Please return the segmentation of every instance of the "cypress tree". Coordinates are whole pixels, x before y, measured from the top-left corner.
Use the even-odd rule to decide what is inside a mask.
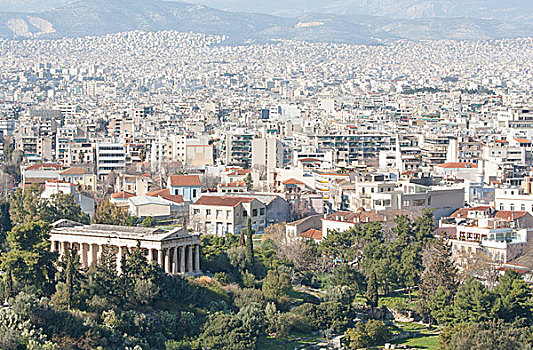
[[[372,309],[373,309],[378,306],[378,300],[379,296],[378,293],[378,289],[375,272],[371,272],[368,278],[366,295],[367,303]]]
[[[249,217],[246,231],[247,235],[246,246],[246,264],[250,272],[253,268],[254,264],[254,259],[253,240],[252,235],[253,233],[251,221]]]

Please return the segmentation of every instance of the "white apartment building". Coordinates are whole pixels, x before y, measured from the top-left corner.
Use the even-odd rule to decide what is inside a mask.
[[[116,173],[124,172],[126,165],[126,146],[122,143],[102,142],[98,142],[96,146],[96,160],[97,174],[99,177],[103,177],[107,175],[112,171]]]
[[[259,139],[254,139],[252,142],[252,167],[265,167],[270,169],[282,167],[283,163],[283,147],[282,143],[279,139],[273,138],[263,138]]]

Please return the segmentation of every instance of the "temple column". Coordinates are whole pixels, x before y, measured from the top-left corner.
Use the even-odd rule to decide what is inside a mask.
[[[147,248],[148,253],[147,256],[147,260],[148,264],[152,264],[153,260],[153,251],[150,247],[148,250]]]
[[[88,244],[88,257],[87,261],[88,267],[89,267],[94,264],[96,264],[96,255],[95,257],[96,252],[93,244]]]
[[[125,255],[126,255],[128,251],[127,247],[121,246],[120,247],[116,247],[118,248],[117,257],[117,271],[118,269],[119,273],[122,273],[122,266],[125,260]]]
[[[178,257],[178,247],[174,247],[173,250],[173,264],[172,274],[176,274],[179,272]]]
[[[96,258],[97,260],[95,261],[99,262],[101,258],[105,245],[103,245],[97,244]]]
[[[187,266],[188,272],[193,272],[193,251],[192,246],[188,246],[188,261]]]
[[[61,256],[65,256],[68,249],[68,242],[61,242],[60,245],[61,243],[60,250],[60,254]]]
[[[87,258],[87,252],[86,245],[85,243],[81,243],[80,246],[80,254],[81,252],[80,258],[81,266],[82,264],[83,268],[87,268],[88,267]]]
[[[56,243],[55,241],[51,241],[51,245],[50,250],[52,252],[56,252]]]
[[[181,246],[180,249],[181,256],[180,269],[180,273],[185,273],[186,263],[186,252],[185,250],[186,246]]]
[[[163,250],[161,249],[162,250],[157,250],[157,255],[158,253],[157,259],[158,265],[163,268],[163,262],[164,264],[163,257]]]
[[[200,247],[201,246],[197,245],[195,247],[195,264],[194,268],[195,272],[199,272],[200,270]]]
[[[172,272],[171,260],[170,249],[167,248],[165,251],[165,265],[164,269],[167,274],[171,274]]]

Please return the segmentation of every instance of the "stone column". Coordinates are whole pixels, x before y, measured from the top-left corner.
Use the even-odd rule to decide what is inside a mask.
[[[152,264],[153,260],[153,252],[152,248],[148,248],[147,250],[148,252],[147,256],[147,260],[148,264]]]
[[[51,252],[55,252],[56,250],[56,243],[55,241],[51,241],[51,245],[50,250]]]
[[[178,256],[178,247],[174,247],[173,250],[173,265],[172,274],[176,274],[179,273]]]
[[[162,250],[157,250],[158,258],[158,265],[163,268],[163,262],[164,264],[163,257],[163,250],[161,249]]]
[[[96,259],[95,254],[96,252],[93,244],[88,244],[88,257],[87,261],[88,267],[89,267],[97,262]]]
[[[101,260],[100,259],[102,255],[105,245],[97,244],[96,260],[97,262]]]
[[[188,246],[188,262],[187,266],[188,272],[193,272],[193,246],[191,245],[192,246]]]
[[[167,274],[171,274],[172,272],[171,260],[170,249],[168,248],[166,249],[165,250],[165,265],[164,269]]]
[[[65,256],[67,253],[69,246],[68,242],[62,242],[61,245],[61,256]]]
[[[195,272],[199,272],[200,270],[200,247],[201,246],[197,245],[195,247],[195,264],[194,268]]]
[[[180,273],[185,273],[186,271],[186,251],[186,246],[181,246],[180,248],[181,256],[180,269]]]
[[[126,255],[128,251],[127,247],[121,246],[119,248],[118,246],[117,259],[117,270],[120,272],[118,273],[122,273],[122,266],[125,259],[125,255]]]
[[[87,258],[87,253],[86,244],[84,243],[80,243],[80,261],[83,268],[87,268],[88,267]]]

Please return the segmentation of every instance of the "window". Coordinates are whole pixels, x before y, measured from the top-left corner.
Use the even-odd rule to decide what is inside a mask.
[[[500,210],[502,210],[503,212],[504,208],[504,206],[501,202],[500,206]]]
[[[253,211],[252,212],[254,217],[258,215],[258,210],[257,209],[253,209]]]
[[[211,215],[211,209],[206,209],[206,215],[209,216]]]
[[[245,209],[243,212],[243,217],[247,217],[248,215],[247,216],[247,212]]]
[[[197,189],[193,189],[192,192],[192,196],[194,199],[197,195]]]
[[[193,209],[193,214],[195,215],[199,215],[200,213],[200,209]]]
[[[431,205],[432,201],[432,198],[430,197],[428,197],[427,205]]]
[[[260,208],[260,215],[265,215],[265,208]]]
[[[514,204],[511,204],[510,206],[510,210],[513,211],[515,210]]]
[[[216,217],[217,219],[222,217],[222,210],[216,210]]]
[[[226,212],[226,218],[230,218],[231,216],[231,212],[232,211],[228,210]]]
[[[521,207],[521,211],[526,211],[525,206],[525,204],[522,204]]]

